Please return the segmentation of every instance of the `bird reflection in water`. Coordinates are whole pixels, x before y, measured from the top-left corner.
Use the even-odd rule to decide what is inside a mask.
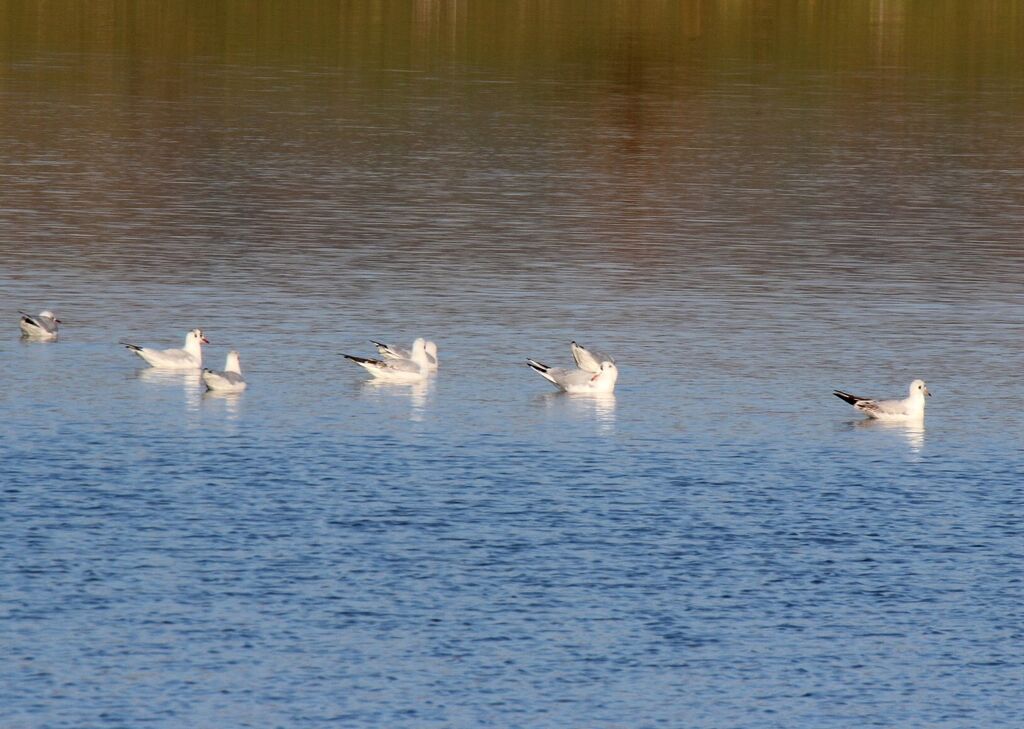
[[[236,420],[240,412],[240,405],[244,396],[243,392],[222,391],[214,390],[207,390],[201,394],[202,403],[207,404],[222,403],[224,411],[230,420]]]
[[[923,418],[901,422],[890,422],[874,419],[856,420],[853,425],[858,428],[873,429],[890,433],[901,437],[909,446],[912,453],[917,454],[923,449],[925,437],[925,425]]]
[[[378,379],[371,379],[362,382],[361,386],[364,392],[394,398],[403,398],[408,397],[410,404],[410,411],[409,420],[416,422],[422,422],[428,400],[431,384],[431,380],[423,380],[411,383],[396,382]]]
[[[549,408],[559,407],[576,419],[591,421],[596,423],[600,433],[605,434],[614,432],[616,419],[616,397],[614,393],[576,394],[570,394],[562,392],[552,392],[540,396],[541,401]]]
[[[139,380],[151,384],[165,386],[179,386],[183,388],[185,399],[185,406],[187,411],[198,411],[202,400],[202,389],[199,369],[179,371],[171,370],[164,370],[157,368],[146,368],[138,371]]]

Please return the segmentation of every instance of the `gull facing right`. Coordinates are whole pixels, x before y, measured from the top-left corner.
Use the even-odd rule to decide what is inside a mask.
[[[403,382],[408,383],[421,381],[426,378],[430,371],[426,348],[426,340],[419,338],[414,341],[409,358],[400,358],[394,357],[378,360],[343,354],[341,355],[365,368],[373,377],[385,382]]]
[[[572,341],[571,350],[579,368],[574,370],[550,367],[531,359],[527,359],[527,364],[559,389],[570,394],[605,394],[613,392],[618,376],[618,370],[613,360],[606,355],[588,350]]]
[[[412,351],[396,345],[391,345],[374,340],[370,340],[376,347],[380,355],[386,360],[394,360],[401,359],[410,360],[412,357]],[[436,343],[429,340],[425,340],[425,347],[427,367],[430,372],[436,372],[438,369],[438,352]]]
[[[154,368],[167,369],[199,369],[202,365],[202,359],[201,344],[209,344],[201,329],[196,328],[187,333],[184,348],[160,350],[141,347],[133,344],[123,343],[127,348],[134,352]]]
[[[27,337],[44,340],[55,340],[58,335],[58,326],[61,322],[51,311],[45,310],[36,315],[32,315],[20,310],[21,315],[20,328],[23,334]]]
[[[857,410],[865,414],[870,418],[882,421],[907,421],[923,419],[925,408],[925,397],[931,395],[924,381],[916,378],[909,386],[909,396],[904,399],[878,400],[856,396],[837,389],[833,394],[851,405]]]

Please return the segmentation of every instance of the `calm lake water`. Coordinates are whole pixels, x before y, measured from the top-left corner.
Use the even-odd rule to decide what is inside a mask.
[[[7,3],[0,13],[0,311],[8,322],[0,339],[0,727],[1019,727],[1023,723],[1024,287],[1024,5],[1010,2],[787,4],[706,1],[690,3],[305,3],[298,15],[285,3]],[[250,387],[241,397],[204,396],[196,375],[150,373],[119,341],[170,347],[199,325],[211,340],[206,361],[219,368],[229,347],[239,349]],[[424,387],[375,386],[339,353],[371,354],[370,338],[406,343],[421,334],[440,343],[441,372]],[[562,397],[523,363],[526,357],[565,366],[571,339],[616,355],[621,374],[614,398]],[[917,376],[933,390],[924,427],[866,424],[830,390],[900,397]],[[54,308],[65,323],[58,343],[21,341],[16,311]]]

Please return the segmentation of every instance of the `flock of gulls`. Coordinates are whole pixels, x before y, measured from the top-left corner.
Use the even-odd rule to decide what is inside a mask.
[[[199,328],[186,333],[184,348],[156,349],[129,343],[122,343],[153,368],[168,370],[202,370],[202,380],[208,390],[227,393],[244,391],[247,383],[242,375],[239,353],[233,350],[228,353],[223,372],[202,367],[202,345],[210,343]],[[378,351],[379,358],[364,357],[346,354],[342,356],[367,370],[375,379],[386,382],[411,383],[423,381],[438,370],[438,349],[434,342],[418,337],[409,349],[372,340]],[[551,367],[532,359],[526,360],[529,366],[561,391],[572,394],[607,394],[613,392],[618,376],[618,370],[611,356],[584,347],[573,341],[570,348],[576,367],[571,369]],[[923,380],[917,379],[910,384],[908,398],[884,400],[857,396],[837,389],[832,393],[871,419],[894,422],[922,420],[924,416],[925,398],[931,394]],[[21,311],[20,329],[26,338],[52,341],[57,339],[60,321],[52,311],[44,310],[35,316]]]

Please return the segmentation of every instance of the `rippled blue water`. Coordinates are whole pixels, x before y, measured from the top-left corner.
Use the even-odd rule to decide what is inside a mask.
[[[1019,88],[980,89],[966,102],[925,81],[906,99],[834,99],[819,76],[754,86],[724,76],[706,91],[685,136],[669,121],[679,108],[668,91],[618,100],[586,84],[456,75],[442,90],[428,74],[401,74],[372,94],[349,77],[212,66],[206,90],[171,103],[140,97],[47,96],[9,81],[2,99],[54,133],[45,142],[6,128],[0,311],[7,311],[0,431],[0,725],[6,727],[793,726],[1019,726],[1022,719],[1022,392],[1021,121],[1007,101]],[[228,348],[240,349],[251,388],[239,397],[205,396],[195,376],[151,374],[118,341],[175,347],[193,325],[208,333],[207,359],[219,367]],[[441,372],[427,387],[374,387],[339,352],[371,353],[370,337],[402,342],[422,333],[440,342]],[[566,365],[572,338],[616,355],[622,373],[613,399],[561,397],[522,363],[527,356]],[[918,376],[934,391],[924,428],[864,424],[830,390],[897,396]],[[55,308],[66,323],[56,344],[19,340],[16,309]],[[645,124],[623,128],[617,102],[641,108]],[[123,125],[114,134],[94,119],[102,110]]]

